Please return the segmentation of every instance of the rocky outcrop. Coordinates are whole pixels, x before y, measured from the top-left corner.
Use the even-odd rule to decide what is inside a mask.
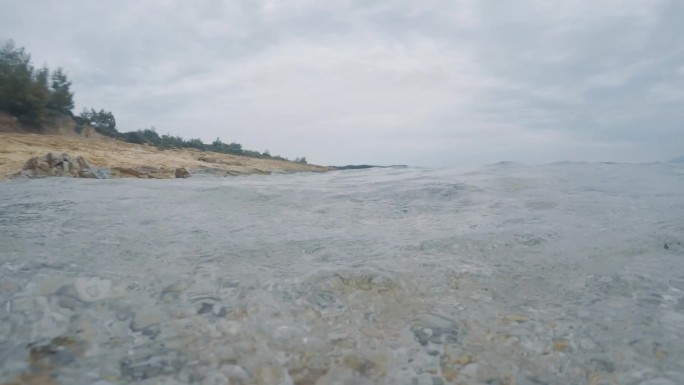
[[[169,168],[148,166],[128,167],[115,167],[109,168],[93,167],[81,156],[73,158],[69,154],[65,153],[60,154],[51,152],[44,156],[31,158],[26,161],[21,171],[13,176],[18,177],[39,178],[44,177],[72,177],[98,179],[105,179],[121,177],[130,177],[150,179],[189,178],[192,174],[186,167],[181,167],[173,169]]]
[[[39,157],[33,157],[27,160],[22,169],[19,175],[31,178],[58,176],[63,176],[87,178],[101,179],[105,179],[109,177],[108,170],[93,167],[81,156],[73,158],[66,153],[61,154],[55,153],[48,153],[47,155]]]
[[[176,168],[175,173],[175,177],[178,178],[187,178],[191,176],[191,174],[190,172],[187,168],[183,167],[179,167],[181,168]]]
[[[138,167],[113,167],[112,169],[116,176],[123,177],[133,177],[147,179],[167,179],[174,178],[175,176],[174,170],[169,169],[150,166],[140,166]]]
[[[144,166],[139,166],[137,167],[112,167],[112,175],[115,177],[121,177],[125,178],[130,177],[146,179],[161,179],[184,178],[189,178],[192,174],[187,168],[183,167],[172,169],[164,167]]]
[[[194,169],[193,172],[194,175],[198,175],[216,177],[224,177],[242,175],[244,174],[237,171],[226,170],[218,168],[208,167],[201,167],[203,168]]]
[[[230,166],[243,166],[248,165],[248,162],[243,161],[229,160],[215,158],[211,157],[203,156],[198,158],[198,160],[203,162],[210,163],[225,165]]]
[[[187,178],[191,176],[191,172],[187,168],[183,167],[172,169],[164,167],[142,166],[137,167],[112,167],[115,176],[120,177],[133,177],[147,179],[160,179],[183,178]]]

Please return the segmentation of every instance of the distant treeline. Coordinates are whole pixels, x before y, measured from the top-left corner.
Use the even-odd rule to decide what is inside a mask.
[[[30,54],[22,47],[18,48],[13,41],[9,40],[0,49],[0,111],[4,111],[16,117],[27,126],[38,129],[44,125],[48,125],[57,118],[64,116],[73,117],[78,131],[88,124],[103,135],[131,143],[152,145],[163,149],[180,148],[192,148],[204,151],[210,151],[261,158],[270,158],[284,160],[288,159],[277,155],[272,157],[268,150],[261,152],[243,149],[239,143],[224,143],[218,138],[210,144],[205,144],[199,139],[184,139],[178,136],[167,135],[159,135],[154,127],[127,132],[119,132],[116,126],[116,119],[112,113],[104,110],[86,109],[78,116],[74,116],[72,111],[74,107],[74,95],[70,88],[71,84],[62,68],[51,71],[45,66],[37,69],[32,66]],[[307,163],[305,157],[297,157],[294,162]]]
[[[288,159],[277,155],[272,157],[268,151],[261,152],[243,149],[241,144],[237,143],[224,143],[218,138],[210,144],[206,144],[200,139],[185,139],[179,136],[173,136],[169,134],[159,135],[155,127],[127,132],[119,132],[116,127],[116,122],[115,118],[111,112],[103,110],[97,111],[91,108],[90,110],[85,110],[78,116],[74,118],[79,128],[87,124],[91,126],[100,133],[107,136],[131,143],[140,144],[146,144],[165,149],[182,148],[193,148],[197,150],[239,155],[260,158],[269,158],[281,160],[288,160]],[[297,158],[294,162],[307,164],[305,157]]]

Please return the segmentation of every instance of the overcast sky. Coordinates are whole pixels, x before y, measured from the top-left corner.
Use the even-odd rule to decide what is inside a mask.
[[[304,156],[311,162],[322,164],[408,164],[422,166],[474,166],[505,160],[535,164],[565,160],[643,162],[668,160],[684,152],[684,0],[452,0],[336,1],[306,0],[280,1],[76,1],[0,0],[0,39],[12,39],[31,53],[35,65],[63,66],[74,86],[77,113],[85,107],[112,110],[122,131],[154,127],[161,133],[243,144],[245,148],[291,157]]]

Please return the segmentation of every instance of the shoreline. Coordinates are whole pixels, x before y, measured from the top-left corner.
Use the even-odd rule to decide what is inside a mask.
[[[205,175],[226,176],[260,174],[306,172],[326,172],[332,169],[328,167],[273,159],[256,158],[189,149],[161,149],[153,146],[136,144],[105,138],[86,138],[78,136],[53,135],[26,133],[0,133],[0,180],[7,180],[16,177],[21,177],[22,168],[30,158],[45,156],[49,153],[67,154],[73,158],[82,157],[94,168],[112,170],[111,178],[151,178],[160,179],[175,178],[176,169],[184,169]]]

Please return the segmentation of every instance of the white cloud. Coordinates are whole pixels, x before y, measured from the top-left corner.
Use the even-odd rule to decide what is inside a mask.
[[[311,161],[328,164],[349,163],[411,163],[421,165],[450,165],[490,163],[504,159],[535,163],[565,159],[608,160],[661,159],[684,151],[684,138],[675,134],[684,116],[673,106],[681,101],[684,53],[673,44],[683,31],[676,16],[684,7],[673,0],[623,0],[555,2],[536,0],[491,4],[474,0],[447,0],[376,2],[298,0],[286,3],[273,1],[209,1],[198,3],[175,1],[118,2],[65,1],[58,4],[29,0],[0,4],[0,21],[5,33],[32,52],[35,63],[65,67],[74,84],[78,106],[112,109],[124,131],[155,125],[159,131],[211,140],[217,136],[227,141],[239,141],[246,147],[294,157],[304,155]],[[645,136],[639,128],[644,126],[663,134]]]

